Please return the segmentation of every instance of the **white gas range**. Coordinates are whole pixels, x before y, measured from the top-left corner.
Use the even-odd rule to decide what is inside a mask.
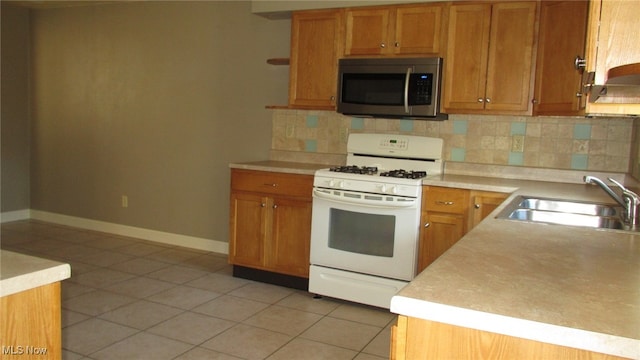
[[[414,136],[379,134],[350,134],[348,142],[347,165],[316,171],[314,179],[309,291],[313,293],[388,308],[392,296],[416,275],[422,181],[426,177],[440,176],[443,168],[442,155],[443,139]]]

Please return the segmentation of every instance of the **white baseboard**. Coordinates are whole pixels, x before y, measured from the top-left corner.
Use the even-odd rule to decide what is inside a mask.
[[[224,254],[228,254],[228,243],[226,242],[159,231],[118,224],[89,219],[76,217],[54,213],[36,210],[25,210],[29,216],[15,220],[32,219],[85,229],[103,232],[167,244],[214,252]],[[6,213],[2,213],[2,221],[4,222]],[[9,217],[14,217],[18,215],[9,214]]]
[[[30,218],[30,210],[28,209],[25,209],[21,210],[4,212],[0,213],[0,223],[10,222],[15,221],[26,220]]]

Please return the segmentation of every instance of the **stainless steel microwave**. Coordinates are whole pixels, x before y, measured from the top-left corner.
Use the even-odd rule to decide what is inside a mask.
[[[446,120],[448,115],[440,113],[440,92],[442,72],[442,58],[396,58],[390,59],[376,58],[339,59],[337,111],[345,115],[388,118],[415,118],[429,120]]]

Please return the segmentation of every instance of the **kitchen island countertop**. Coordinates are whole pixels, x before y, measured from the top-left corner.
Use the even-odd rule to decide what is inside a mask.
[[[523,195],[614,203],[598,186],[551,182],[471,178],[458,176],[443,176],[441,180],[425,181],[425,185],[458,187],[465,183],[471,188],[494,191],[512,191],[512,195],[489,216],[419,275],[392,299],[391,311],[398,314],[517,337],[630,358],[640,358],[640,234],[616,230],[599,230],[583,227],[554,225],[499,219],[494,218],[517,195]]]
[[[9,251],[5,250],[0,250],[0,297],[6,296],[64,280],[71,276],[71,269],[69,264],[62,263],[55,261]]]

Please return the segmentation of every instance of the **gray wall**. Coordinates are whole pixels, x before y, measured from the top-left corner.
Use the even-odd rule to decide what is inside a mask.
[[[0,201],[0,211],[5,212],[29,209],[29,105],[28,86],[29,68],[28,64],[29,52],[29,11],[24,8],[7,6],[3,5],[1,11],[1,67],[0,71],[1,85],[0,123],[1,143],[0,155],[1,173],[0,186],[1,190]]]
[[[287,103],[288,68],[266,65],[266,58],[289,56],[289,20],[273,21],[251,14],[249,1],[210,1],[206,2],[139,2],[31,10],[31,168],[31,209],[228,242],[229,162],[268,159],[271,139],[271,113],[264,105]],[[128,195],[129,207],[121,207],[121,195]]]

